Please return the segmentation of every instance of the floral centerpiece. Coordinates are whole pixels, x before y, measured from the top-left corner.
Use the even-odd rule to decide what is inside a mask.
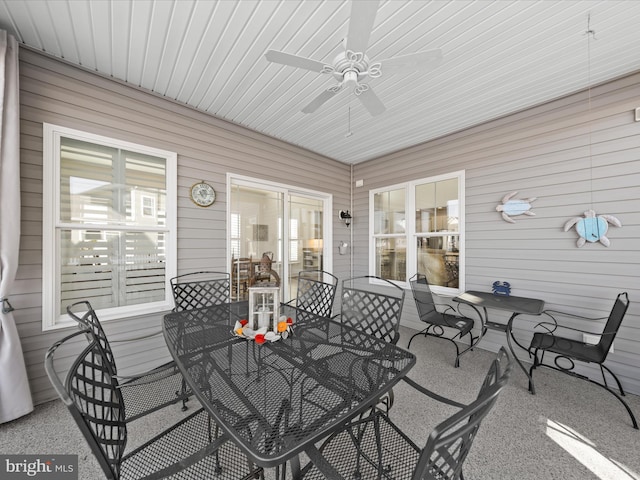
[[[249,320],[245,319],[236,321],[233,332],[235,335],[240,337],[254,340],[257,344],[262,344],[268,341],[273,342],[289,336],[293,333],[293,319],[282,314],[277,321],[275,330],[269,330],[267,326],[263,326],[256,329],[251,327]]]

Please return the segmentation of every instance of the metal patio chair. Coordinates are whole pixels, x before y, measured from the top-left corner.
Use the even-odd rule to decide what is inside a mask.
[[[421,331],[415,334],[410,339],[407,346],[409,350],[412,340],[417,336],[422,335],[445,339],[451,342],[456,347],[456,357],[454,365],[457,369],[461,356],[472,349],[481,339],[482,335],[474,337],[472,331],[475,324],[474,320],[463,316],[450,305],[435,303],[427,280],[426,276],[418,273],[410,279],[410,284],[420,321],[424,322],[427,326]],[[467,336],[470,343],[461,351],[458,341]]]
[[[338,283],[338,278],[331,273],[320,270],[305,270],[298,273],[297,290],[297,294],[296,298],[290,301],[289,304],[294,304],[296,308],[324,317],[331,317]]]
[[[152,479],[163,478],[176,474],[176,478],[187,479],[217,478],[224,479],[248,479],[260,474],[262,470],[250,464],[246,456],[224,435],[220,435],[218,429],[204,409],[200,409],[175,423],[131,451],[126,450],[128,435],[128,410],[138,408],[125,399],[117,378],[111,374],[116,369],[112,356],[104,349],[102,344],[91,332],[79,331],[55,343],[47,352],[45,358],[45,370],[56,391],[67,407],[89,445],[99,464],[108,479]],[[54,356],[59,348],[74,337],[88,333],[89,345],[80,353],[71,366],[63,382],[54,369]]]
[[[175,305],[174,311],[181,311],[207,307],[227,303],[230,301],[230,274],[223,272],[205,271],[183,274],[170,279]]]
[[[67,313],[89,337],[93,336],[99,344],[108,360],[107,364],[110,369],[110,375],[118,381],[119,388],[125,400],[130,406],[127,411],[127,421],[132,421],[167,406],[183,401],[183,408],[189,393],[183,387],[183,379],[182,375],[173,361],[166,363],[151,370],[126,376],[118,375],[115,359],[109,342],[96,313],[88,301],[80,301],[67,307]],[[123,340],[127,342],[132,342],[142,339],[138,338]],[[150,335],[156,335],[162,333],[159,331]]]
[[[385,279],[374,276],[358,276],[343,280],[341,294],[341,306],[340,319],[342,323],[350,326],[392,344],[397,344],[400,336],[399,329],[405,293],[404,289]],[[378,403],[385,405],[387,411],[392,407],[394,398],[393,389],[386,395],[380,398]],[[345,365],[350,365],[352,361],[345,361]]]
[[[626,409],[631,419],[634,428],[638,430],[638,424],[633,413],[628,405],[621,396],[625,396],[622,386],[616,375],[604,364],[630,303],[627,292],[625,292],[618,295],[602,332],[597,334],[601,337],[596,345],[584,342],[582,338],[569,338],[558,335],[558,330],[562,330],[568,333],[587,334],[595,335],[593,331],[587,331],[567,326],[559,325],[555,317],[560,316],[591,322],[600,320],[552,310],[547,310],[543,313],[551,318],[553,322],[540,322],[535,326],[544,328],[545,332],[535,332],[528,351],[534,360],[529,372],[531,379],[534,371],[537,367],[545,367],[554,369],[588,381],[602,387],[616,397]],[[598,364],[603,378],[603,384],[573,371],[575,367],[575,361]],[[605,374],[605,369],[616,382],[620,395],[608,386]],[[554,354],[553,363],[545,363],[545,356],[547,352]],[[530,381],[529,390],[533,392],[533,386]]]
[[[328,438],[318,450],[311,449],[307,453],[311,461],[301,470],[303,480],[338,479],[368,479],[456,480],[463,478],[462,468],[481,424],[495,403],[500,393],[507,383],[511,372],[511,361],[505,349],[502,348],[492,363],[475,401],[467,406],[436,394],[405,377],[406,382],[420,393],[438,401],[462,409],[432,429],[423,449],[415,443],[389,418],[387,413],[377,410],[370,415],[343,427]]]
[[[378,338],[394,344],[398,343],[400,320],[405,294],[405,290],[386,279],[373,276],[359,276],[343,280],[341,295],[341,309],[340,316],[342,323],[352,326]]]
[[[231,288],[230,279],[230,274],[225,272],[207,271],[199,271],[180,275],[170,279],[175,306],[173,310],[177,312],[209,307],[230,302],[230,292]],[[190,393],[186,385],[186,381],[182,378],[182,385],[180,390],[183,401],[183,411],[187,410],[187,404]]]

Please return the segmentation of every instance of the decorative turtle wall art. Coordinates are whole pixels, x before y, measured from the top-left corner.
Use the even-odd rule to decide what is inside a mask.
[[[576,231],[579,236],[577,243],[578,248],[584,246],[587,241],[593,243],[598,241],[607,247],[610,245],[610,241],[605,235],[608,229],[608,223],[618,227],[622,227],[620,220],[613,216],[609,215],[600,215],[596,216],[595,210],[588,210],[584,212],[584,217],[574,217],[565,223],[564,228],[565,232],[575,226]]]
[[[536,214],[531,211],[531,203],[536,200],[537,197],[526,199],[512,199],[518,192],[516,191],[503,196],[502,203],[496,206],[496,211],[500,212],[505,222],[514,223],[516,222],[511,218],[512,216],[523,215],[533,216]]]

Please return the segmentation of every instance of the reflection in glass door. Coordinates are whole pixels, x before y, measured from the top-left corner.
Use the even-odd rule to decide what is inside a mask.
[[[282,297],[285,301],[296,296],[298,273],[303,270],[320,270],[324,269],[325,249],[325,227],[323,219],[329,196],[323,197],[241,179],[231,178],[230,187],[230,213],[228,230],[231,266],[232,300],[237,301],[248,299],[248,287],[259,284],[278,284],[282,290]]]
[[[297,294],[297,284],[298,272],[305,270],[323,270],[323,251],[324,247],[323,224],[323,201],[318,199],[296,195],[289,195],[289,231],[289,256],[288,285],[290,298],[295,298]]]
[[[281,230],[283,215],[283,193],[243,185],[231,184],[230,234],[232,299],[238,301],[248,299],[248,288],[258,283],[280,285],[283,272],[281,258],[282,239]]]

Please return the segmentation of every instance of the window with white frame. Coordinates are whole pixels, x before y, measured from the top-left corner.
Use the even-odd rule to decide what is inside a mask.
[[[156,197],[154,196],[142,195],[141,198],[142,206],[141,204],[142,209],[141,214],[146,217],[154,217],[156,213]]]
[[[176,208],[176,153],[170,152],[44,123],[43,240],[43,330],[71,325],[66,314],[66,306],[86,299],[98,313],[101,320],[106,320],[169,310],[172,305],[167,279],[176,274]]]
[[[461,273],[464,262],[464,171],[417,180],[398,185],[378,189],[370,191],[370,235],[371,241],[370,274],[398,282],[405,282],[416,273],[424,273],[435,292],[454,294],[462,290],[464,277]]]

